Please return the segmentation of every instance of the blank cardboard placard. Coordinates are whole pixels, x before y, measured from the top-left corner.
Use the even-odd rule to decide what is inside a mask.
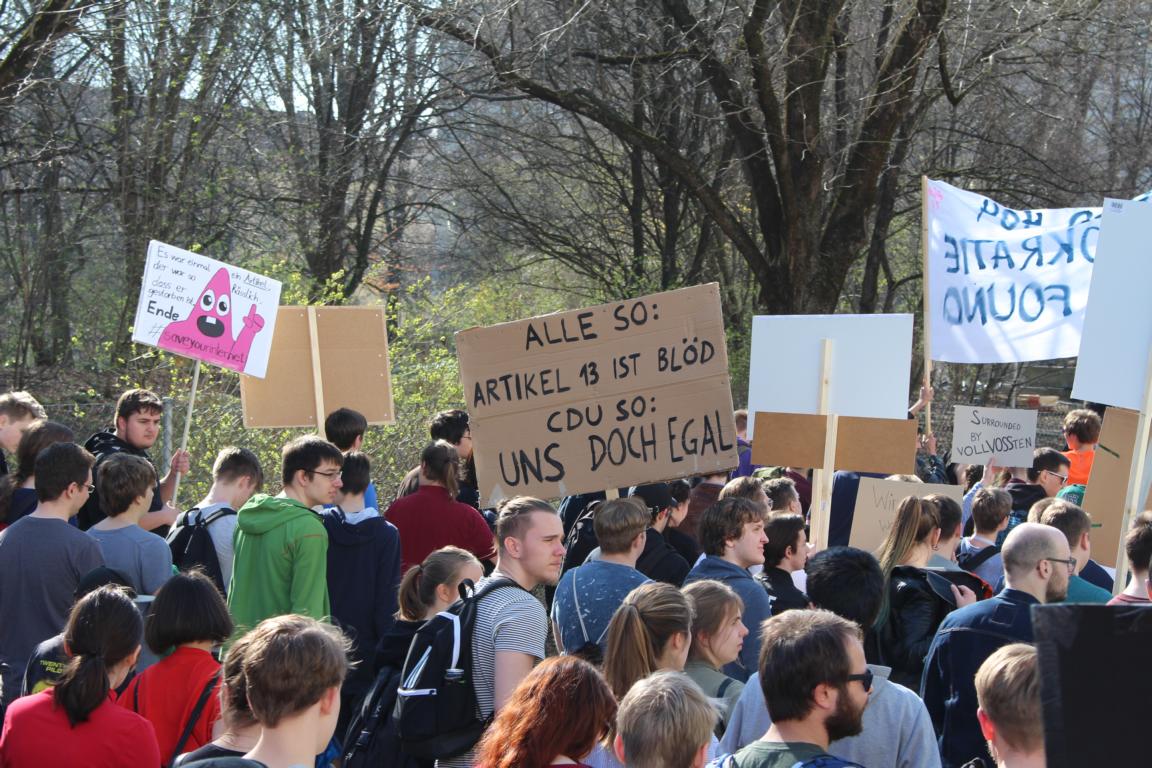
[[[362,412],[371,425],[390,424],[395,421],[390,379],[384,308],[372,307],[281,307],[278,314],[276,335],[269,358],[267,374],[263,380],[241,376],[241,392],[245,426],[275,428],[300,427],[321,430],[323,416],[341,406]],[[316,331],[315,345],[312,335],[309,311],[313,312]],[[315,383],[320,382],[321,391],[318,399]]]
[[[822,341],[829,338],[833,343],[828,412],[842,416],[896,419],[906,417],[909,378],[911,365],[913,320],[910,314],[830,315],[757,316],[753,318],[748,403],[748,412],[820,413]],[[750,422],[748,438],[754,438],[754,423]]]
[[[954,409],[954,417],[952,437],[952,456],[955,461],[971,464],[987,464],[989,459],[993,459],[1000,467],[1031,467],[1036,441],[1037,411],[1028,409],[998,409],[957,405]]]
[[[1124,514],[1132,457],[1136,444],[1139,413],[1121,408],[1109,408],[1106,412],[1094,458],[1090,477],[1084,493],[1083,507],[1091,516],[1095,527],[1091,533],[1093,558],[1103,565],[1114,568],[1119,544],[1123,534]],[[1146,500],[1143,508],[1148,509],[1151,499],[1145,491]]]
[[[461,378],[469,411],[481,500],[488,505],[513,494],[548,498],[727,470],[738,464],[725,339],[718,285],[711,284],[456,333]]]
[[[945,495],[962,504],[963,490],[958,486],[942,484],[929,484],[861,477],[854,513],[850,545],[874,553],[883,542],[895,521],[900,502],[909,495],[921,498],[935,494]]]
[[[891,474],[910,473],[915,470],[915,448],[916,422],[906,419],[874,419],[858,417],[839,417],[834,468],[830,469]],[[752,442],[752,463],[764,466],[790,466],[806,468],[822,467],[828,426],[828,417],[818,415],[762,412],[754,415],[760,437]]]
[[[1152,255],[1148,252],[1152,239],[1152,202],[1105,200],[1100,226],[1096,260],[1093,270],[1072,394],[1076,398],[1138,411],[1143,408],[1148,374],[1149,351],[1152,347],[1152,304],[1147,297],[1147,286],[1152,283]]]

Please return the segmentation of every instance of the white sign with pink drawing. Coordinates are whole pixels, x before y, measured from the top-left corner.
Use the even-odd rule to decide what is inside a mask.
[[[281,292],[281,283],[265,276],[156,241],[150,241],[140,297],[136,313],[133,341],[153,346],[184,356],[260,378],[265,376]]]

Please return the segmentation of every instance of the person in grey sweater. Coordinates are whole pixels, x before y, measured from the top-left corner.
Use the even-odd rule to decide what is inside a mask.
[[[863,728],[860,734],[832,742],[828,752],[869,768],[940,768],[941,764],[933,728],[925,706],[916,693],[887,679],[889,668],[869,664],[874,676],[871,695],[863,716]],[[810,557],[807,567],[808,595],[814,606],[829,610],[864,627],[871,626],[878,612],[884,589],[884,581],[877,560],[869,553],[851,547],[833,547]],[[772,724],[757,674],[748,680],[730,716],[721,744],[721,753],[732,753],[761,738]]]

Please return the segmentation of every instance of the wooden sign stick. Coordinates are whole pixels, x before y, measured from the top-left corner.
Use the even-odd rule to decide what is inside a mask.
[[[324,399],[322,372],[319,345],[318,323],[315,306],[308,306],[307,311],[309,330],[310,351],[312,366],[312,373],[315,392],[316,424],[316,429],[319,434],[324,427],[326,415]]]
[[[822,466],[814,469],[809,525],[810,535],[817,550],[827,548],[830,522],[830,502],[835,465],[837,416],[830,414],[830,386],[832,370],[833,346],[832,339],[823,339],[822,346],[821,378],[819,406],[820,414],[828,418],[828,424],[824,449],[824,457]]]
[[[1125,586],[1125,576],[1128,570],[1128,562],[1125,541],[1133,517],[1143,511],[1144,498],[1141,492],[1143,487],[1146,461],[1148,456],[1149,440],[1152,435],[1152,351],[1150,351],[1145,381],[1145,390],[1144,403],[1139,415],[1136,433],[1136,444],[1132,453],[1133,457],[1129,477],[1129,483],[1125,499],[1125,507],[1120,528],[1120,536],[1116,558],[1116,572],[1114,581],[1113,594],[1118,596]]]
[[[190,431],[201,368],[201,360],[195,360],[192,384],[186,414],[184,429],[179,450],[186,451],[189,439]],[[170,502],[173,507],[177,508],[178,497],[182,475],[177,473]]]

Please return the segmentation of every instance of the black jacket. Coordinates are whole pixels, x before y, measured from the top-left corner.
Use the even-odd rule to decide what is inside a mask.
[[[805,609],[809,607],[809,599],[802,591],[795,586],[791,573],[777,567],[765,567],[761,579],[770,597],[772,615],[776,616],[788,610],[797,609]]]
[[[660,532],[651,527],[647,529],[645,547],[636,564],[636,569],[652,580],[664,582],[679,588],[690,570],[690,565],[673,546],[668,543]]]
[[[118,453],[127,453],[150,460],[147,453],[127,443],[116,435],[112,430],[105,430],[92,435],[83,446],[96,457],[96,462],[93,468],[93,483],[99,486],[98,476],[101,464],[109,457]],[[91,495],[78,514],[78,522],[81,530],[86,530],[106,517],[99,500],[99,490]],[[157,511],[163,507],[159,482],[159,472],[157,472],[158,478],[149,512]]]
[[[901,565],[893,570],[888,583],[889,610],[886,619],[875,631],[875,651],[880,657],[872,661],[893,668],[889,680],[915,690],[919,688],[925,659],[940,623],[956,606],[951,589],[951,582],[932,570]]]

